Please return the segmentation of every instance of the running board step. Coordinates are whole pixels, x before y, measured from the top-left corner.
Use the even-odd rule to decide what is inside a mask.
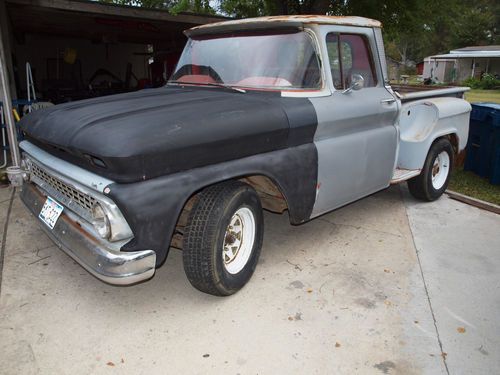
[[[392,184],[396,184],[402,182],[418,175],[422,172],[418,169],[412,170],[406,169],[396,168],[394,172],[393,176],[390,182]]]

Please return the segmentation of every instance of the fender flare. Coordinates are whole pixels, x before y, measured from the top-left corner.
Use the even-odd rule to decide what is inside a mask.
[[[399,120],[400,134],[400,141],[397,167],[407,169],[420,169],[422,168],[430,148],[435,140],[444,136],[454,135],[457,139],[457,153],[465,148],[468,136],[468,126],[471,107],[469,103],[462,99],[445,97],[440,97],[421,100],[407,103],[402,108]]]
[[[129,224],[135,237],[122,247],[122,251],[154,250],[157,254],[156,267],[160,266],[166,259],[177,220],[185,204],[191,196],[206,187],[217,183],[250,175],[263,175],[275,182],[287,200],[291,223],[297,224],[307,221],[311,215],[316,196],[318,156],[314,143],[307,144],[208,166],[185,171],[144,181],[127,184],[111,184],[109,195],[118,206]]]

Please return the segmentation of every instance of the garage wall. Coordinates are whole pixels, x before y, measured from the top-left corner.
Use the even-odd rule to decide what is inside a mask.
[[[424,61],[423,77],[426,78],[432,77],[437,80],[441,82],[447,82],[450,77],[450,71],[454,66],[454,60],[432,60],[427,57]]]
[[[46,78],[47,66],[47,59],[52,58],[61,57],[66,48],[76,49],[77,57],[81,62],[83,81],[85,85],[97,69],[103,68],[108,70],[123,80],[125,79],[126,66],[127,62],[132,63],[132,71],[139,79],[148,77],[147,61],[149,56],[139,56],[133,54],[138,52],[142,53],[147,51],[147,46],[139,44],[121,43],[108,44],[108,58],[106,54],[106,43],[93,43],[89,40],[41,35],[26,35],[24,44],[16,43],[14,49],[16,54],[21,90],[26,91],[26,83],[25,64],[28,60],[32,66],[37,92],[42,88],[42,80]],[[136,84],[133,79],[132,85]]]
[[[471,77],[472,67],[472,59],[459,59],[457,62],[457,67],[458,73],[457,82],[461,82]]]
[[[490,59],[489,68],[489,72],[494,75],[500,75],[500,58],[494,58]]]
[[[488,72],[494,75],[500,73],[500,59],[496,58],[489,58],[491,59],[483,58],[476,58],[475,63],[474,78],[480,79],[483,73]],[[459,59],[459,80],[462,81],[471,77],[472,69],[472,58],[463,59]]]

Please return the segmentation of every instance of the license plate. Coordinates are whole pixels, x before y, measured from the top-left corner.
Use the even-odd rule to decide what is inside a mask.
[[[39,215],[39,218],[51,229],[53,229],[55,225],[63,210],[63,206],[50,197],[47,197],[47,200],[45,202]]]

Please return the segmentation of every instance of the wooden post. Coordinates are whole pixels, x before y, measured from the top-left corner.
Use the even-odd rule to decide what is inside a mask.
[[[2,91],[0,98],[2,102],[6,121],[8,138],[11,152],[12,162],[14,167],[20,167],[21,164],[20,155],[17,139],[17,135],[12,109],[12,102],[10,90],[9,76],[6,63],[7,59],[5,52],[2,32],[2,28],[0,28],[0,84]]]
[[[3,47],[5,59],[5,68],[8,74],[8,78],[10,83],[10,93],[13,100],[17,99],[17,88],[15,83],[14,74],[14,67],[12,61],[12,45],[13,41],[12,34],[12,30],[10,22],[7,11],[6,2],[5,0],[0,0],[0,35],[3,35]]]

